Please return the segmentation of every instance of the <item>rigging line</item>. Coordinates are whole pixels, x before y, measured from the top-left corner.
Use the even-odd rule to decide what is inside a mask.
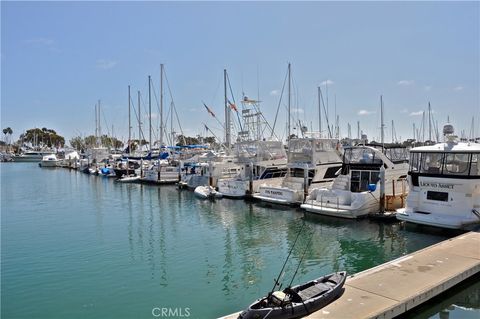
[[[327,111],[326,110],[324,101],[323,96],[322,90],[320,87],[320,94],[321,102],[323,106],[324,114],[326,119],[329,137],[330,138],[332,138],[332,135],[329,122],[328,115]]]
[[[101,110],[104,120],[104,123],[107,128],[107,135],[108,133],[107,138],[108,136],[112,145],[113,148],[113,138],[110,133],[109,127],[107,122],[106,119],[103,108]],[[101,140],[101,137],[100,138]]]
[[[228,73],[227,71],[227,82],[229,86],[230,92],[234,105],[236,106],[236,102],[235,99],[231,85]],[[240,130],[243,131],[242,125],[240,117],[238,113],[238,108],[236,112],[238,123],[239,121]]]
[[[269,294],[270,295],[272,294],[275,289],[278,284],[279,286],[279,280],[282,275],[283,271],[292,252],[300,235],[300,234],[305,226],[305,219],[303,219],[302,227],[301,228],[299,232],[298,232],[294,242],[288,254],[286,259],[278,276],[277,279],[275,279],[273,288]]]
[[[312,240],[313,238],[314,232],[312,229],[311,234],[309,240],[307,243],[303,252],[300,260],[295,271],[294,275],[293,275],[289,284],[288,287],[291,287],[292,283],[298,272],[300,266],[304,258],[308,248],[309,247]]]
[[[277,121],[278,115],[282,100],[283,95],[286,82],[287,81],[288,71],[287,72],[285,75],[285,76],[284,80],[280,97],[278,104],[277,109],[275,116],[273,127],[272,131],[274,131]]]
[[[174,107],[173,109],[175,112],[177,120],[180,130],[184,144],[186,144],[185,136],[183,132],[183,131],[178,115],[175,105],[174,103]]]
[[[152,81],[151,79],[152,83],[154,97],[156,104],[159,116],[161,112],[160,107],[160,103],[156,92],[154,83],[153,82],[153,78]],[[160,118],[157,119],[157,125],[160,121]]]
[[[142,135],[137,138],[140,144],[142,137],[144,141],[145,139],[145,137],[142,129],[140,127],[141,134]],[[132,108],[134,112],[135,116],[137,120],[138,123],[139,120],[138,114],[135,109],[134,104],[132,104],[133,107]],[[133,103],[132,96],[131,98],[131,102]]]
[[[183,136],[183,130],[180,124],[180,122],[176,108],[175,102],[174,101],[173,96],[169,83],[167,75],[164,68],[164,75],[167,86],[171,100],[171,107],[173,106],[179,127],[182,134]],[[173,117],[173,112],[172,115]]]

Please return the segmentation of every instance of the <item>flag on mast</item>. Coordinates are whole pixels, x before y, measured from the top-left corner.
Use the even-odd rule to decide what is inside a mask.
[[[213,116],[214,118],[215,116],[215,115],[211,109],[204,103],[203,103],[209,114]]]
[[[230,108],[236,112],[238,112],[238,110],[235,104],[231,102],[228,100],[228,105],[229,103]]]

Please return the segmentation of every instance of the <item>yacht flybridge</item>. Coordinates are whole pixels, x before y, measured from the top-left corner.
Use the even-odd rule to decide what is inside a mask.
[[[410,161],[410,168],[408,174],[408,181],[410,189],[405,208],[397,210],[397,219],[408,222],[445,228],[458,229],[468,228],[480,222],[480,167],[479,163],[480,153],[480,144],[472,143],[458,142],[453,134],[453,127],[447,124],[444,128],[444,132],[447,142],[429,146],[416,147],[411,150]]]
[[[376,145],[366,146],[345,147],[341,173],[334,181],[331,188],[317,188],[310,193],[301,207],[309,212],[345,218],[356,218],[380,212],[384,207],[389,210],[403,206],[404,197],[407,191],[406,179],[408,168],[408,150],[403,147],[384,147]],[[380,183],[384,174],[384,185]]]

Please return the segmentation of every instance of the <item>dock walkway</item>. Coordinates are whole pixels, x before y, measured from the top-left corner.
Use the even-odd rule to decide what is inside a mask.
[[[311,319],[350,318],[354,319],[365,318],[393,318],[419,305],[445,291],[475,274],[480,272],[480,232],[470,232],[439,243],[394,260],[356,274],[347,278],[343,295],[338,299],[325,307],[307,317]],[[238,313],[223,317],[224,319],[237,318]]]

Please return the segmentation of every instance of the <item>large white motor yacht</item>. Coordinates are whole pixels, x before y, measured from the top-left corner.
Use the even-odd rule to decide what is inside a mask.
[[[338,140],[334,139],[306,138],[298,138],[289,140],[288,156],[287,173],[280,183],[275,184],[267,180],[262,183],[258,188],[258,192],[252,196],[259,200],[270,203],[284,205],[298,205],[303,203],[306,194],[315,188],[329,186],[337,175],[341,167],[341,148]]]
[[[451,125],[445,125],[444,132],[447,142],[429,146],[416,147],[411,150],[410,167],[408,174],[408,181],[410,189],[405,208],[397,210],[397,219],[408,222],[446,228],[457,229],[468,228],[480,223],[480,167],[479,163],[480,153],[480,144],[474,143],[458,142]]]
[[[378,213],[382,210],[381,206],[384,202],[384,208],[391,210],[396,208],[403,207],[403,201],[407,191],[406,177],[408,170],[408,150],[403,147],[389,147],[360,145],[362,146],[345,147],[341,173],[334,181],[331,188],[317,188],[312,191],[300,207],[310,212],[325,215],[347,218],[356,218],[372,214]],[[384,171],[384,194],[381,194],[380,173]]]

